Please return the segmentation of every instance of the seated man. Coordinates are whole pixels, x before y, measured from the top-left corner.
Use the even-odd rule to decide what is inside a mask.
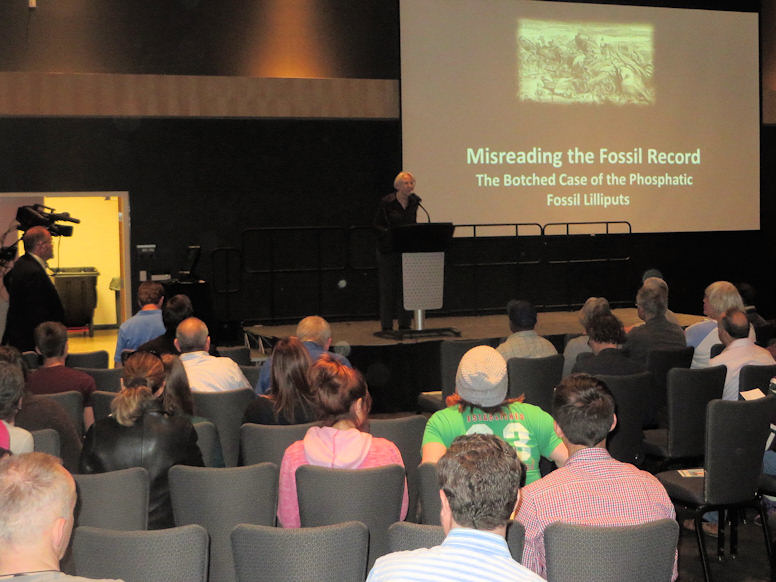
[[[457,437],[437,464],[441,503],[440,519],[446,538],[440,546],[388,554],[378,559],[368,576],[368,582],[395,580],[420,580],[429,578],[429,573],[433,573],[433,579],[456,581],[535,581],[543,580],[513,560],[505,540],[507,523],[519,497],[522,467],[514,448],[494,435],[473,434]]]
[[[67,548],[73,525],[73,512],[77,496],[74,480],[54,456],[43,453],[32,453],[15,456],[10,456],[0,460],[0,556],[0,577],[27,582],[87,581],[86,578],[66,575],[59,570],[59,563]]]
[[[125,350],[135,350],[142,344],[164,333],[165,329],[162,319],[162,313],[161,308],[164,301],[164,290],[160,283],[153,281],[145,281],[139,284],[137,299],[140,310],[133,316],[120,325],[114,359],[116,366],[121,366],[121,353]]]
[[[774,365],[776,361],[768,350],[756,345],[750,334],[750,322],[745,312],[735,307],[727,310],[719,322],[718,329],[719,338],[725,347],[721,353],[715,357],[710,359],[709,366],[725,365],[727,370],[722,399],[729,400],[739,400],[739,379],[741,368],[745,365]]]
[[[174,344],[177,327],[183,320],[193,315],[193,307],[190,298],[183,294],[177,294],[167,300],[162,309],[162,319],[165,329],[164,333],[140,345],[137,349],[140,351],[149,351],[161,354],[170,353],[175,354],[179,353]]]
[[[537,322],[537,313],[532,304],[523,300],[511,300],[507,305],[507,312],[509,320],[511,335],[496,348],[505,360],[518,357],[527,358],[539,358],[557,354],[557,350],[549,340],[538,335],[535,330]]]
[[[296,336],[303,344],[310,355],[311,360],[314,364],[323,353],[328,353],[334,358],[348,367],[352,367],[347,358],[334,352],[329,352],[332,342],[332,335],[330,325],[323,317],[313,315],[304,318],[297,324]],[[270,357],[264,363],[261,368],[258,382],[255,388],[256,394],[264,394],[268,392],[271,382],[271,370],[272,358]]]
[[[213,392],[237,390],[244,388],[251,388],[250,384],[236,362],[230,358],[213,356],[208,353],[210,346],[210,339],[208,329],[204,322],[191,316],[179,324],[176,332],[175,347],[181,353],[180,360],[186,371],[190,386],[192,392]]]
[[[23,402],[24,378],[21,370],[11,363],[0,361],[0,448],[7,450],[14,454],[20,454],[34,451],[33,436],[27,431],[15,426],[15,417]],[[0,541],[0,546],[4,545]]]
[[[569,457],[566,464],[522,490],[522,500],[516,517],[525,527],[523,564],[541,576],[546,576],[544,532],[547,525],[558,521],[575,524],[597,526],[622,526],[639,524],[675,516],[674,508],[664,488],[654,476],[631,465],[614,460],[606,449],[606,436],[616,426],[615,403],[612,394],[602,382],[586,374],[575,374],[565,379],[555,389],[553,408],[556,430],[568,449]],[[673,579],[678,577],[675,563]]]
[[[637,293],[636,300],[638,315],[645,323],[632,329],[627,335],[624,350],[632,360],[646,366],[649,351],[660,349],[680,349],[686,347],[686,341],[682,328],[677,324],[668,320],[666,316],[667,304],[667,291],[658,284],[651,284],[652,281],[663,281],[657,278],[647,279]]]
[[[31,373],[27,381],[27,390],[34,394],[43,394],[60,393],[70,391],[79,391],[82,395],[84,408],[83,413],[85,430],[89,428],[94,422],[94,417],[91,399],[96,387],[93,377],[79,370],[67,367],[65,364],[68,352],[68,340],[67,331],[64,325],[58,322],[44,322],[36,327],[34,334],[36,350],[43,358],[43,363],[41,367]]]
[[[612,313],[600,313],[591,318],[588,330],[589,342],[593,353],[593,357],[583,357],[577,360],[572,370],[575,373],[582,372],[592,374],[617,375],[630,375],[646,371],[644,366],[631,360],[619,349],[621,344],[625,341],[625,336],[623,326],[619,319]]]

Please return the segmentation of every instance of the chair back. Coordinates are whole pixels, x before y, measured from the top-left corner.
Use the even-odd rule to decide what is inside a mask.
[[[97,390],[92,393],[92,405],[95,421],[108,417],[111,413],[111,403],[118,393],[100,390]]]
[[[115,393],[121,391],[121,385],[120,381],[122,376],[123,368],[101,368],[77,367],[75,368],[91,376],[95,382],[97,390]]]
[[[419,488],[419,496],[421,515],[421,523],[428,525],[441,525],[440,517],[441,505],[441,501],[439,495],[439,487],[437,469],[437,463],[426,462],[419,465],[417,469]]]
[[[508,398],[515,398],[523,394],[525,395],[525,402],[538,406],[548,413],[552,413],[552,397],[555,386],[560,383],[562,377],[564,358],[562,354],[555,355],[539,358],[511,358],[507,361],[508,379],[509,384],[508,393]]]
[[[259,379],[260,371],[260,367],[256,365],[239,365],[241,370],[251,386],[254,387],[257,385]]]
[[[60,437],[58,432],[55,429],[49,428],[31,431],[33,438],[35,452],[43,452],[57,457],[62,458],[61,451]]]
[[[237,346],[220,346],[216,348],[219,356],[228,357],[235,361],[239,366],[251,366],[252,364],[250,350],[246,345],[239,345]]]
[[[770,379],[776,376],[776,364],[772,365],[746,365],[741,368],[739,378],[739,391],[745,391],[757,388],[767,395],[769,392]]]
[[[24,351],[21,355],[27,366],[30,370],[34,370],[38,368],[42,365],[42,357],[35,351]]]
[[[506,540],[511,554],[514,560],[522,563],[522,558],[525,534],[525,528],[520,522],[510,520],[507,526],[507,531]]]
[[[636,374],[619,376],[609,375],[596,375],[599,379],[606,383],[614,396],[616,407],[617,425],[607,438],[607,447],[612,457],[620,461],[639,465],[643,458],[643,427],[652,379],[650,371]]]
[[[209,468],[175,465],[168,472],[172,505],[176,526],[198,524],[206,529],[210,537],[209,579],[224,582],[236,581],[230,538],[233,528],[240,523],[274,526],[278,491],[278,467],[270,462],[244,467],[220,468]]]
[[[724,344],[720,343],[711,346],[710,351],[710,358],[713,358],[720,354],[724,349],[725,348]]]
[[[396,444],[401,454],[406,471],[409,502],[407,520],[415,521],[417,513],[418,499],[418,483],[417,468],[421,461],[421,448],[423,436],[427,420],[424,415],[412,415],[395,418],[383,419],[370,419],[369,424],[371,434],[376,437],[382,437]]]
[[[109,362],[109,355],[107,351],[103,350],[98,350],[96,351],[77,353],[69,353],[66,358],[66,366],[70,367],[89,368],[98,368],[107,369]]]
[[[773,321],[771,321],[763,325],[755,326],[754,325],[754,329],[756,337],[756,344],[762,347],[767,347],[771,339],[773,339],[775,330]]]
[[[149,490],[149,473],[140,466],[126,469],[96,474],[73,474],[77,486],[78,500],[75,513],[75,525],[95,527],[114,530],[146,530],[148,522]]]
[[[166,529],[147,531],[117,531],[83,526],[75,529],[73,537],[73,552],[76,574],[86,578],[109,579],[119,579],[125,582],[146,582],[153,581],[176,582],[207,582],[208,535],[205,529],[197,524]]]
[[[678,523],[670,518],[637,525],[620,527],[597,527],[556,522],[546,526],[544,533],[544,539],[548,580],[555,582],[577,582],[581,580],[593,580],[600,582],[669,582],[672,576],[679,530]]]
[[[270,462],[280,466],[285,450],[296,441],[303,439],[308,429],[316,425],[316,423],[309,423],[297,425],[262,425],[250,423],[241,425],[240,432],[242,464],[247,465],[265,462]]]
[[[717,366],[708,368],[694,369],[674,368],[669,371],[667,380],[668,410],[668,431],[667,450],[670,458],[701,457],[704,452],[707,404],[712,400],[721,398],[726,375],[726,366]]]
[[[705,460],[704,499],[708,504],[719,505],[732,504],[749,501],[756,496],[762,465],[763,453],[769,432],[769,423],[776,401],[774,396],[750,401],[736,401],[714,400],[709,403],[707,409]]]
[[[491,341],[483,339],[469,339],[465,340],[444,340],[440,342],[439,347],[440,366],[442,397],[443,404],[446,398],[455,392],[455,379],[459,363],[462,357],[468,350],[481,345],[492,345]]]
[[[236,573],[237,582],[285,582],[289,580],[314,580],[318,582],[363,582],[366,570],[369,530],[363,523],[352,521],[328,526],[287,529],[256,525],[241,524],[235,527],[231,535],[232,548]]]
[[[62,405],[73,422],[80,436],[84,434],[83,403],[83,397],[81,393],[77,391],[68,391],[64,392],[40,395],[51,399]]]
[[[202,455],[205,467],[224,467],[223,455],[217,429],[214,423],[207,420],[203,420],[192,424],[197,433],[197,443]]]
[[[391,525],[388,530],[388,535],[389,551],[392,552],[413,550],[423,548],[430,548],[441,544],[446,537],[442,527],[439,525],[430,525],[399,521]]]
[[[405,480],[405,469],[397,464],[361,469],[334,469],[303,464],[296,472],[297,493],[299,504],[300,520],[303,527],[327,525],[348,521],[361,521],[369,528],[369,544],[368,565],[369,569],[377,558],[388,552],[388,528],[392,523],[399,521]]]
[[[647,355],[646,367],[652,374],[653,381],[652,386],[652,396],[650,400],[650,411],[653,412],[659,411],[667,406],[667,376],[670,369],[677,368],[690,368],[694,352],[694,347],[688,346],[683,348],[663,349],[650,350]]]
[[[219,392],[193,392],[192,395],[196,414],[213,422],[218,430],[225,466],[230,467],[237,466],[240,443],[240,427],[245,410],[250,402],[255,396],[253,390],[246,388],[238,390]]]

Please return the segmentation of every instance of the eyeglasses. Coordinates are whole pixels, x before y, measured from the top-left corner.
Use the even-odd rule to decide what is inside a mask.
[[[124,350],[121,354],[120,358],[122,365],[132,356],[136,354],[141,354],[146,353],[154,356],[162,361],[161,355],[163,355],[155,350]]]

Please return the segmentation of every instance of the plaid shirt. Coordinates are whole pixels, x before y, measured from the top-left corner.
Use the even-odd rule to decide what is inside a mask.
[[[666,518],[675,518],[674,508],[664,488],[654,476],[631,465],[614,460],[604,448],[585,448],[573,454],[564,466],[521,490],[522,500],[516,518],[525,526],[525,540],[522,564],[546,578],[545,552],[543,534],[546,526],[557,521],[568,523],[595,526],[617,526],[634,525]],[[675,560],[672,580],[676,580],[677,572]]]

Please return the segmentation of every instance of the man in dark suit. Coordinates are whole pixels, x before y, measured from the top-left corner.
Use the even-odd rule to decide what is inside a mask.
[[[26,253],[17,260],[13,268],[5,277],[5,284],[10,296],[6,328],[3,343],[12,345],[21,351],[35,350],[33,332],[36,326],[45,321],[64,322],[64,311],[60,298],[46,271],[46,261],[53,258],[53,247],[51,235],[45,227],[36,226],[27,230],[22,239]]]

